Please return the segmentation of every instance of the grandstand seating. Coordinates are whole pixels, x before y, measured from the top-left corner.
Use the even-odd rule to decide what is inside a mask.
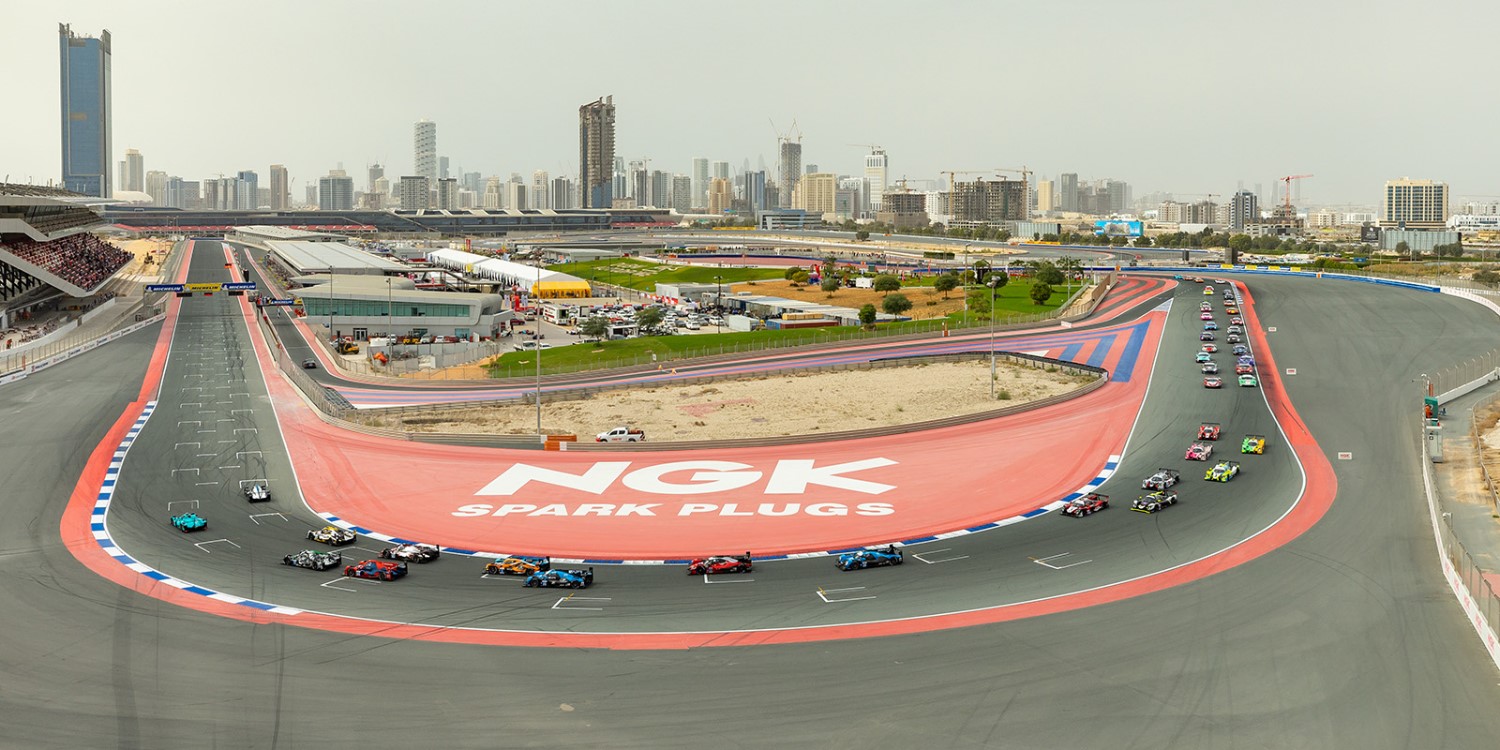
[[[80,194],[61,188],[25,184],[7,183],[0,183],[0,195],[39,197],[81,197]]]
[[[49,272],[82,289],[91,290],[99,286],[131,260],[131,254],[115,247],[89,234],[79,234],[47,242],[35,242],[28,239],[6,244],[5,248],[18,257]]]

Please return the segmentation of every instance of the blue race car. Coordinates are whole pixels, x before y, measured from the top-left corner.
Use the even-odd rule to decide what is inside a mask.
[[[844,553],[838,556],[836,565],[840,570],[847,571],[873,567],[899,565],[903,563],[904,559],[903,552],[892,544],[884,548],[867,549]]]
[[[564,587],[578,589],[590,586],[594,576],[593,567],[586,569],[558,569],[532,572],[525,579],[523,584],[527,587]]]
[[[206,520],[194,512],[189,512],[170,517],[171,526],[185,533],[202,529],[206,527]]]

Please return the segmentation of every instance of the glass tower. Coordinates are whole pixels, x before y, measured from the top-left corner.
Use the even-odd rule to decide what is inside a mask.
[[[98,38],[75,35],[67,24],[60,24],[60,67],[62,174],[65,188],[78,193],[104,198],[111,197],[111,151],[112,129],[111,80],[111,35],[106,29]]]

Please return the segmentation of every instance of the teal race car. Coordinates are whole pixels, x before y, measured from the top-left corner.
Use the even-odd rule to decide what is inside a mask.
[[[178,530],[185,533],[200,530],[206,527],[206,520],[197,514],[192,512],[188,512],[170,517],[171,525]]]

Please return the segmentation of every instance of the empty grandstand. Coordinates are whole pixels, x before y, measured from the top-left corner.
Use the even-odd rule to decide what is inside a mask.
[[[92,210],[74,201],[85,197],[56,188],[0,183],[0,319],[8,317],[10,312],[34,306],[43,300],[63,295],[78,298],[91,297],[130,261],[131,255],[88,233],[103,224],[102,218]]]
[[[181,232],[205,235],[223,235],[249,226],[277,226],[322,232],[369,235],[477,236],[502,236],[518,233],[553,233],[573,231],[597,231],[626,227],[669,227],[677,224],[670,212],[662,209],[560,209],[511,210],[489,209],[456,210],[315,211],[218,211],[111,207],[104,210],[104,221],[125,230],[143,233]]]

